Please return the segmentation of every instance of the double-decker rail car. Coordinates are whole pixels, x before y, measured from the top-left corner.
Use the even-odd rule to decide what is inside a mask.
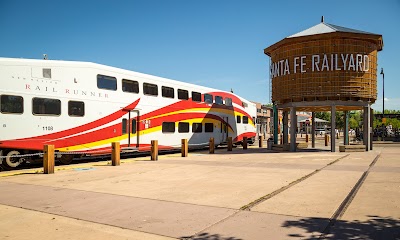
[[[44,145],[54,145],[58,161],[64,164],[70,163],[76,154],[92,155],[110,153],[112,142],[120,142],[122,150],[133,151],[149,151],[151,140],[158,140],[160,149],[172,149],[181,145],[181,139],[188,139],[189,147],[208,145],[210,137],[214,137],[216,146],[227,141],[227,137],[232,137],[234,142],[241,142],[244,136],[254,141],[256,133],[255,124],[256,108],[254,104],[232,93],[187,83],[88,62],[48,60],[0,58],[0,163],[6,168],[14,168],[27,161],[40,160]]]

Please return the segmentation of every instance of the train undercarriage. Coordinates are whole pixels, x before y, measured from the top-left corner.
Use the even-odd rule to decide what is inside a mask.
[[[38,163],[43,162],[43,153],[38,151],[33,151],[17,149],[2,149],[0,152],[0,165],[3,169],[8,170],[12,170],[22,166],[27,163]],[[56,153],[55,156],[57,161],[61,164],[66,165],[71,163],[75,155],[69,154],[65,154],[61,155]]]

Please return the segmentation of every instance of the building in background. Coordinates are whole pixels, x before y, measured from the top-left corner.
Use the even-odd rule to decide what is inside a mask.
[[[262,136],[266,139],[273,135],[273,109],[271,106],[257,102],[251,101],[256,104],[257,112],[256,124],[257,132],[257,137]],[[301,111],[296,113],[297,120],[296,133],[306,133],[311,134],[312,118],[312,114],[309,112],[303,112]],[[330,126],[330,122],[326,121],[322,119],[316,118],[315,120],[316,126],[316,130],[317,130],[316,134],[320,134],[325,133]],[[283,133],[283,121],[282,110],[278,110],[278,133],[281,134]],[[290,116],[288,116],[288,120],[290,120]]]
[[[272,114],[273,110],[272,107],[267,106],[267,105],[252,101],[256,105],[257,111],[256,125],[257,131],[257,138],[258,136],[262,136],[265,138],[269,137],[271,133],[272,135],[272,123],[271,118],[272,120]]]

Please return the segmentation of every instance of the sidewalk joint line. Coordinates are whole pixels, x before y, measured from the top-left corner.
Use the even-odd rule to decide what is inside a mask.
[[[292,182],[285,186],[281,187],[281,188],[274,191],[248,204],[241,207],[240,210],[250,211],[253,207],[277,195],[284,191],[301,182],[319,172],[325,168],[333,164],[334,164],[350,155],[351,154],[347,154],[327,164],[321,168],[317,169],[310,173]]]
[[[236,210],[235,212],[221,219],[216,222],[211,224],[203,229],[197,232],[190,236],[186,237],[181,237],[178,239],[183,240],[191,240],[197,236],[197,235],[214,226],[218,224],[223,222],[229,218],[233,217],[234,216],[240,212],[241,212],[240,210]]]
[[[353,187],[349,193],[345,198],[329,220],[328,224],[322,232],[322,233],[319,238],[319,239],[323,239],[328,234],[329,234],[330,230],[335,224],[338,220],[340,220],[343,215],[346,211],[352,202],[361,187],[366,179],[371,169],[375,164],[380,157],[382,153],[379,153],[370,164],[368,168],[362,175],[357,182]]]

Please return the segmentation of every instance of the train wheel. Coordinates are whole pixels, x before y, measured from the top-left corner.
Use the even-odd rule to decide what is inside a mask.
[[[6,155],[6,157],[3,161],[3,164],[4,168],[9,169],[13,169],[17,167],[21,164],[20,158],[16,157],[11,157],[14,156],[20,155],[20,152],[15,150],[11,150],[13,151],[9,151]]]
[[[58,159],[59,162],[64,165],[67,165],[71,163],[74,157],[74,155],[70,154],[65,154],[61,156],[62,157]]]

